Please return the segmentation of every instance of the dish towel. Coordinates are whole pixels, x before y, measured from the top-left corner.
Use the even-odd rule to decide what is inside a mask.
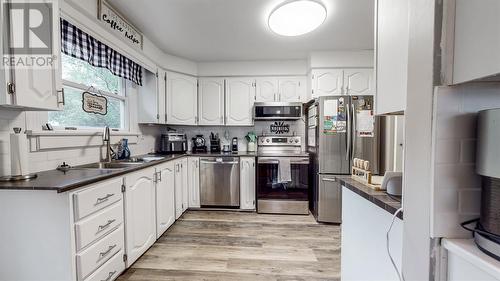
[[[291,182],[291,168],[290,159],[284,158],[278,160],[278,183],[282,183]]]

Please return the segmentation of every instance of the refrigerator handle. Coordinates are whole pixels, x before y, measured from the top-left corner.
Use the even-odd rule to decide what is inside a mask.
[[[356,132],[357,122],[357,120],[355,107],[354,103],[351,104],[352,108],[352,118],[353,122],[352,131],[352,157],[354,157],[356,152],[357,130]]]
[[[351,116],[350,109],[349,105],[346,107],[347,111],[347,128],[346,133],[347,137],[346,148],[345,159],[347,162],[350,158],[351,142],[351,121]]]

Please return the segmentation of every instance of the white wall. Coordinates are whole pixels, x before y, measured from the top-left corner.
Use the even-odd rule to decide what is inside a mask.
[[[359,51],[330,51],[312,52],[309,57],[308,64],[309,62],[309,68],[369,68],[374,66],[374,54],[373,50],[361,50]]]
[[[198,63],[198,76],[250,76],[273,75],[306,75],[308,70],[306,60],[278,60],[274,61],[270,60],[271,61],[241,61],[219,62],[204,62]]]
[[[430,229],[431,167],[432,113],[434,82],[434,54],[435,46],[434,37],[436,0],[421,0],[419,1],[410,1],[409,34],[407,100],[405,115],[405,146],[403,202],[404,210],[403,251],[403,272],[406,280],[431,280],[431,248]]]
[[[460,227],[460,223],[479,216],[481,189],[480,177],[475,173],[476,126],[477,112],[481,110],[500,107],[500,83],[476,83],[474,84],[466,84],[453,87],[440,87],[436,89],[434,100],[433,149],[433,160],[431,237],[464,238],[470,238],[472,234]]]
[[[141,53],[155,64],[165,69],[179,72],[192,75],[197,75],[197,66],[195,62],[182,58],[165,53],[155,46],[148,38],[144,36],[143,49]],[[97,24],[97,0],[87,0],[83,1],[73,0],[63,0],[64,2],[62,6],[63,10],[63,13],[74,9],[86,17],[89,25]],[[121,39],[112,33],[101,35],[105,36],[105,40],[115,41]],[[63,9],[67,8],[67,10]]]

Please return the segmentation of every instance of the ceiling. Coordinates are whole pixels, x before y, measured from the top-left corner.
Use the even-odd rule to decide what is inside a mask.
[[[108,0],[112,5],[161,49],[167,53],[199,62],[216,61],[286,59],[305,59],[311,51],[338,50],[373,50],[374,38],[374,0],[321,0],[326,6],[328,15],[324,24],[311,33],[296,37],[286,37],[274,34],[267,26],[267,18],[271,10],[286,0],[149,0],[145,1],[129,0]]]

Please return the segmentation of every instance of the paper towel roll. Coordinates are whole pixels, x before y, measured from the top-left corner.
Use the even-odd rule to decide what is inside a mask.
[[[28,148],[26,134],[22,133],[14,133],[10,135],[10,144],[11,166],[11,175],[15,176],[18,175],[25,175],[29,174],[28,152]]]

